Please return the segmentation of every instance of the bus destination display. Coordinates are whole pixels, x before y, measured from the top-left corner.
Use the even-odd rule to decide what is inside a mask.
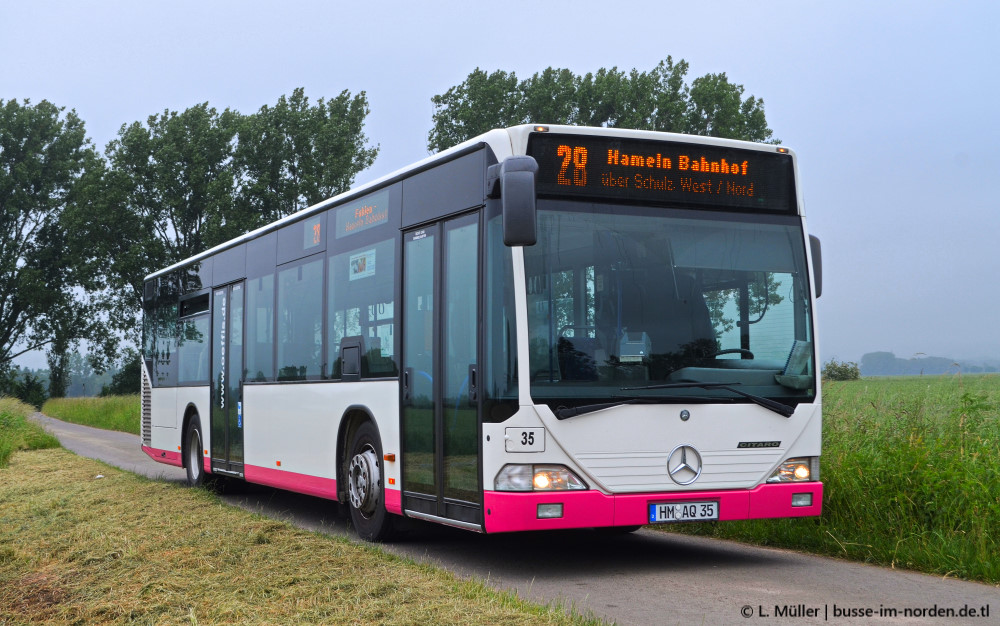
[[[539,169],[536,185],[540,194],[570,195],[699,205],[796,213],[792,161],[788,154],[735,149],[691,143],[665,142],[607,137],[534,133],[529,139],[527,153],[536,159]]]

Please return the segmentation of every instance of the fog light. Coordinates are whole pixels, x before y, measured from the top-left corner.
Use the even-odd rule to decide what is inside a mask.
[[[812,497],[813,493],[798,493],[792,495],[791,504],[794,507],[805,507],[812,506],[813,501]]]
[[[537,507],[537,519],[546,519],[559,518],[563,517],[563,503],[551,503],[549,504],[539,504]]]

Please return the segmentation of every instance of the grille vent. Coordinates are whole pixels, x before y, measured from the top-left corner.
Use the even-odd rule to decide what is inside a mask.
[[[142,405],[141,428],[141,435],[142,441],[145,446],[151,446],[151,384],[149,375],[144,362],[141,369],[142,373]]]

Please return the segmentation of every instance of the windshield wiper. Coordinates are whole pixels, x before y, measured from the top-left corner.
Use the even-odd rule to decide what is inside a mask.
[[[692,388],[711,389],[722,389],[746,398],[761,406],[788,418],[793,414],[795,408],[782,403],[734,388],[739,382],[728,383],[710,382],[678,382],[646,386],[634,387],[621,387],[622,391]]]
[[[557,419],[561,420],[596,411],[628,404],[644,403],[650,401],[643,398],[630,398],[625,400],[615,402],[585,405],[574,407],[558,407],[554,412]]]
[[[680,396],[630,396],[614,395],[611,397],[622,397],[627,399],[619,401],[571,407],[559,406],[554,411],[557,419],[561,420],[588,413],[629,404],[655,404],[676,402]],[[707,403],[722,400],[734,400],[730,398],[715,398],[704,396],[684,396],[683,400],[690,402],[698,402]]]

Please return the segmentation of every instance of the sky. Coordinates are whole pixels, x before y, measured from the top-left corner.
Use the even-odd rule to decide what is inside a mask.
[[[473,69],[504,70],[525,78],[550,66],[582,74],[604,68],[649,71],[669,55],[689,62],[688,82],[703,74],[723,72],[747,94],[762,98],[774,136],[796,151],[809,232],[823,241],[823,294],[817,304],[821,360],[859,360],[866,352],[889,351],[904,359],[922,354],[960,359],[1000,359],[1000,2],[769,1],[681,2],[506,1],[501,3],[382,1],[248,1],[0,2],[0,100],[47,100],[78,112],[94,144],[103,149],[122,126],[168,109],[180,111],[199,103],[251,113],[302,86],[311,100],[365,91],[371,108],[364,132],[380,152],[375,164],[356,179],[359,185],[426,157],[434,96],[463,81]]]

